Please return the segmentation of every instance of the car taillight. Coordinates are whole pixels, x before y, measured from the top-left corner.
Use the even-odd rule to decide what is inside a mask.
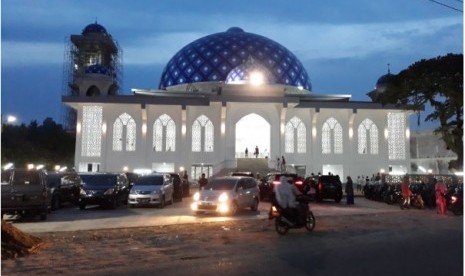
[[[280,181],[273,181],[272,184],[276,185],[280,184]]]
[[[322,185],[323,186],[321,182],[318,184],[318,188],[321,192],[322,189]]]
[[[454,203],[459,199],[455,196],[452,196],[451,198],[451,202]]]
[[[301,185],[304,183],[301,181],[296,181],[295,184],[297,185]]]

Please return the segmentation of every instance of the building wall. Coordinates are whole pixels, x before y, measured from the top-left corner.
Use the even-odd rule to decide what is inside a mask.
[[[382,170],[389,173],[389,167],[403,166],[409,172],[409,158],[410,146],[406,130],[406,158],[402,160],[388,160],[388,142],[386,134],[387,114],[391,110],[372,110],[297,108],[290,106],[285,107],[282,103],[261,103],[213,102],[208,106],[187,106],[183,110],[182,105],[148,105],[144,107],[139,104],[100,104],[103,108],[103,125],[106,125],[106,131],[102,135],[102,151],[100,157],[81,157],[82,136],[79,131],[77,135],[76,152],[76,167],[82,169],[79,164],[92,162],[100,163],[100,171],[121,171],[125,168],[131,171],[135,169],[153,169],[155,164],[168,164],[176,172],[181,167],[189,169],[192,164],[208,164],[213,166],[213,173],[218,173],[221,169],[236,167],[235,153],[244,149],[235,149],[236,123],[245,116],[254,113],[265,119],[270,125],[269,168],[276,168],[276,157],[285,156],[290,171],[295,166],[306,167],[306,175],[319,172],[324,173],[330,172],[338,174],[342,177],[374,174]],[[128,113],[136,121],[136,150],[132,152],[125,151],[117,152],[113,151],[113,123],[122,113]],[[176,150],[171,152],[154,152],[153,147],[153,124],[161,114],[168,114],[176,123]],[[213,122],[215,139],[213,152],[192,152],[192,124],[200,114],[206,116]],[[284,126],[294,116],[300,117],[306,128],[306,153],[285,153],[284,142]],[[335,118],[342,125],[343,143],[343,154],[322,154],[322,126],[329,117]],[[372,119],[378,129],[378,154],[358,154],[358,126],[366,118]],[[78,106],[78,121],[82,122],[82,105],[92,105],[81,103]],[[406,116],[405,121],[408,130],[408,121]],[[147,131],[143,132],[144,123]],[[249,149],[250,155],[254,149]],[[225,126],[222,131],[222,122]]]

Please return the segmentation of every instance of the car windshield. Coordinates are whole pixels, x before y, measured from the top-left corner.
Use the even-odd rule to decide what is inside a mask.
[[[209,190],[232,190],[235,186],[237,180],[235,179],[212,179],[205,187],[204,185],[204,189]]]
[[[143,177],[139,177],[139,178],[135,183],[135,185],[154,185],[159,186],[163,185],[164,180],[163,176],[141,176]]]
[[[5,171],[1,173],[1,182],[2,186],[4,184],[9,184],[10,174],[11,176],[11,171]]]
[[[24,184],[34,185],[38,185],[40,184],[39,175],[37,172],[33,171],[16,171],[14,174],[14,176],[13,185]]]
[[[81,175],[81,177],[82,181],[88,185],[97,186],[111,186],[115,185],[117,181],[116,179],[116,175]]]

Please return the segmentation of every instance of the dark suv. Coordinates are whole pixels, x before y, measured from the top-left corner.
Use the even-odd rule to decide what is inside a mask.
[[[51,196],[51,207],[53,211],[61,207],[63,203],[70,203],[76,205],[78,204],[81,184],[81,179],[76,172],[48,172],[47,177],[47,185],[50,190]]]
[[[8,214],[19,214],[23,216],[40,215],[40,220],[46,220],[50,205],[50,192],[46,184],[46,172],[42,170],[11,169],[1,173],[1,215]]]
[[[126,175],[123,173],[82,173],[78,175],[81,177],[82,183],[79,200],[79,208],[83,211],[86,207],[86,205],[99,205],[106,206],[112,209],[114,209],[122,204],[127,204],[129,192],[129,182]]]
[[[261,180],[259,184],[260,192],[260,197],[262,200],[265,199],[269,200],[272,198],[270,198],[272,194],[274,185],[278,184],[281,176],[285,176],[289,182],[295,185],[299,190],[299,191],[303,192],[304,187],[303,182],[303,178],[294,173],[285,173],[273,172],[275,173],[270,173],[268,174]]]
[[[327,198],[334,199],[334,201],[338,203],[341,201],[342,197],[342,184],[340,179],[338,175],[322,175],[318,177],[318,178],[316,190],[316,197],[317,201],[322,201],[322,200]]]

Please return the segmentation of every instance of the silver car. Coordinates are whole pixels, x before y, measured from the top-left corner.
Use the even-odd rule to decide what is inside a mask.
[[[132,187],[129,194],[128,203],[130,207],[134,207],[137,205],[156,205],[160,208],[164,208],[166,203],[173,203],[174,188],[171,176],[168,174],[151,174],[149,175],[144,175],[139,177]]]
[[[193,202],[191,205],[191,209],[197,213],[208,212],[214,212],[224,214],[236,215],[238,209],[249,208],[253,211],[257,211],[260,198],[259,197],[259,189],[257,183],[254,178],[242,176],[227,176],[213,179],[205,186],[200,191],[195,193],[193,197]]]

